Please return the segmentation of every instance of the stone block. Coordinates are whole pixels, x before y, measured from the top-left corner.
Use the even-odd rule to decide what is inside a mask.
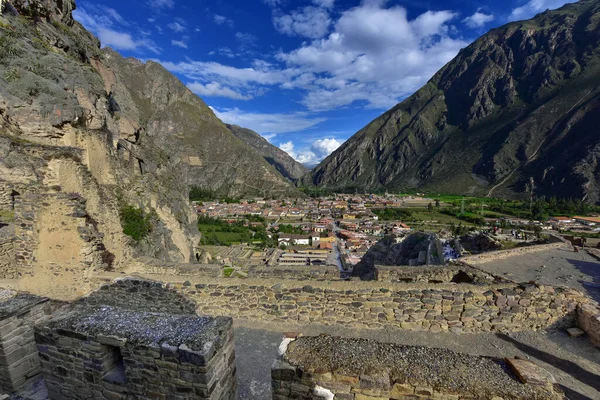
[[[576,338],[583,336],[585,333],[584,331],[578,328],[574,327],[567,329],[567,334],[568,332],[569,336]]]
[[[542,386],[555,383],[555,380],[550,373],[528,360],[518,359],[506,359],[507,362],[521,381],[528,384]]]

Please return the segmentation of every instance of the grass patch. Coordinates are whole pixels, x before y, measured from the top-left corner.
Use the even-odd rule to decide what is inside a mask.
[[[223,273],[224,277],[230,277],[234,271],[234,269],[233,267],[225,266],[223,269]]]
[[[123,229],[123,233],[130,237],[136,241],[139,241],[148,236],[148,235],[152,230],[152,218],[141,209],[128,205],[121,208],[119,213]]]

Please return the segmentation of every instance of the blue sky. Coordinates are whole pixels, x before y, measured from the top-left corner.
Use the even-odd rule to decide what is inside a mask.
[[[253,129],[303,163],[311,165],[317,163],[363,126],[417,90],[440,68],[457,54],[459,50],[490,29],[514,20],[529,18],[541,11],[557,8],[570,1],[560,0],[511,0],[488,2],[469,0],[123,0],[78,0],[75,18],[100,38],[102,45],[112,47],[123,55],[158,61],[176,75],[208,104],[223,121]]]

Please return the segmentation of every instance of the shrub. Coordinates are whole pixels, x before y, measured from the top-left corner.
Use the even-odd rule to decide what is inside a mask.
[[[152,225],[151,216],[144,213],[142,209],[128,205],[121,207],[120,214],[121,224],[123,228],[123,233],[131,237],[136,241],[139,241],[146,237],[152,230]]]

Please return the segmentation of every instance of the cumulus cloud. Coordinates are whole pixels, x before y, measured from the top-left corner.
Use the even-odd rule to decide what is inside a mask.
[[[462,22],[466,24],[469,28],[480,28],[489,22],[493,21],[495,18],[493,14],[487,14],[483,13],[479,10],[472,15],[462,20]]]
[[[314,39],[320,38],[326,35],[332,22],[326,9],[319,7],[308,6],[297,10],[289,14],[284,14],[279,11],[274,13],[273,24],[278,31],[289,36],[299,36]]]
[[[386,6],[386,2],[381,0],[371,0],[341,13],[337,21],[331,22],[327,36],[309,41],[290,51],[280,51],[268,62],[264,60],[254,60],[251,65],[241,68],[219,63],[189,60],[177,63],[163,62],[165,68],[205,85],[215,81],[240,93],[259,93],[260,88],[267,90],[274,86],[284,89],[299,89],[303,91],[302,104],[312,111],[324,111],[348,106],[354,103],[370,108],[386,109],[391,107],[426,83],[434,73],[454,57],[469,42],[456,37],[452,24],[458,14],[447,10],[429,11],[410,19],[405,8],[398,6]],[[298,34],[305,29],[293,24],[298,20],[293,18],[291,23],[280,27],[282,31]],[[322,11],[327,14],[324,8],[308,6]],[[320,36],[322,34],[312,34],[307,31],[306,35]]]
[[[204,85],[204,84],[198,82],[194,82],[187,85],[190,90],[196,94],[200,96],[217,97],[224,97],[233,99],[238,100],[249,100],[254,97],[250,95],[245,95],[234,90],[230,88],[222,86],[219,82],[212,82]]]
[[[298,162],[309,166],[317,164],[338,148],[340,147],[342,143],[336,139],[328,138],[330,139],[320,139],[315,141],[309,146],[296,150],[294,143],[291,141],[280,143],[279,148],[287,153]]]
[[[273,138],[273,134],[277,134],[302,131],[315,126],[320,123],[325,121],[325,118],[316,117],[308,113],[301,112],[291,113],[256,113],[243,111],[237,108],[229,109],[219,109],[211,107],[217,116],[224,122],[241,126],[251,129],[259,133],[265,137],[269,136]]]
[[[576,2],[576,0],[531,0],[522,6],[513,9],[509,17],[510,20],[519,20],[526,19],[530,18],[539,13],[549,9],[552,10],[561,7],[566,4]]]
[[[75,19],[96,35],[100,40],[103,46],[113,47],[115,50],[138,51],[148,50],[156,54],[160,54],[161,50],[156,43],[145,36],[143,31],[139,30],[135,33],[127,31],[132,27],[113,9],[109,8],[102,8],[93,5],[77,8],[73,13]]]

